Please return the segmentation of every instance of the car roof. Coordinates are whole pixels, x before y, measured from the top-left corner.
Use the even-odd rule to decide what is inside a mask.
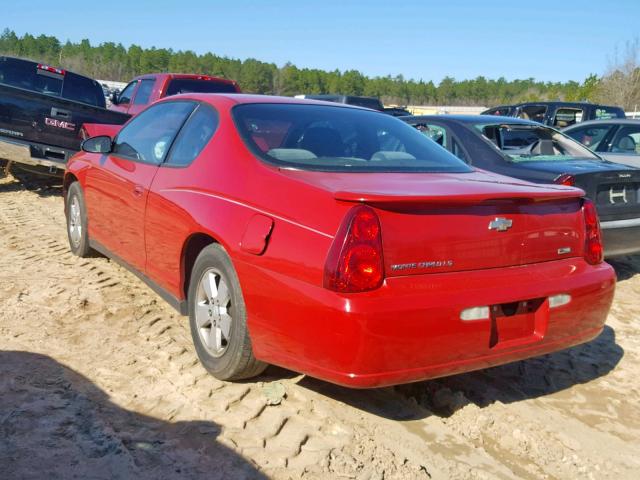
[[[602,125],[606,124],[617,125],[640,125],[640,119],[630,119],[614,118],[609,119],[591,120],[577,123],[568,127],[562,130],[570,130],[574,129],[578,127],[596,125]]]
[[[169,73],[151,73],[140,75],[136,77],[132,80],[155,78],[160,78],[164,79],[168,78],[183,79],[202,79],[214,81],[217,81],[221,83],[236,84],[235,80],[232,80],[220,77],[202,74]]]
[[[340,108],[352,108],[374,112],[376,112],[376,110],[358,106],[327,101],[280,96],[234,93],[187,93],[166,97],[166,100],[181,98],[200,101],[214,105],[224,102],[232,105],[245,104],[293,104],[322,105]]]
[[[399,117],[405,121],[414,119],[441,121],[450,123],[469,124],[483,123],[502,124],[519,124],[528,125],[543,126],[542,124],[529,120],[522,119],[515,117],[491,115],[468,115],[446,114],[439,115],[431,115],[411,116]]]

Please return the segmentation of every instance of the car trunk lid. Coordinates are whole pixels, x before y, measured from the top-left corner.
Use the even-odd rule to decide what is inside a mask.
[[[584,240],[584,221],[581,209],[582,190],[562,186],[533,184],[484,172],[475,172],[467,174],[323,174],[314,183],[332,191],[335,199],[341,202],[368,204],[376,210],[380,219],[386,276],[460,271],[515,266],[582,255]],[[310,180],[309,172],[290,172],[296,176]]]

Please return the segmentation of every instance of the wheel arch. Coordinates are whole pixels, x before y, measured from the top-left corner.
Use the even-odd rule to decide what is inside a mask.
[[[181,293],[186,300],[188,297],[189,283],[194,264],[198,256],[203,249],[212,244],[221,244],[218,240],[208,233],[198,232],[190,235],[186,240],[183,246],[181,258],[181,269],[182,273],[181,284]]]
[[[68,190],[72,183],[77,182],[79,181],[78,177],[73,173],[67,171],[64,176],[63,183],[63,196],[66,202],[66,194]]]

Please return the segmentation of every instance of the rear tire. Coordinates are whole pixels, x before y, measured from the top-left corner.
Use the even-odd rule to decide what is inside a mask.
[[[80,257],[88,257],[91,251],[88,234],[88,221],[83,191],[78,182],[74,182],[69,187],[67,192],[65,208],[68,238],[71,252]]]
[[[195,262],[189,284],[188,301],[191,332],[198,358],[209,373],[220,380],[239,380],[254,377],[263,372],[267,365],[255,358],[246,322],[246,309],[237,275],[230,259],[223,247],[218,244],[211,244],[202,250]]]

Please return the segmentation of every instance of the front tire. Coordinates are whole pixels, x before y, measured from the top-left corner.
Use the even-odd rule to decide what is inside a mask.
[[[78,182],[74,182],[70,186],[67,192],[65,211],[67,224],[67,231],[71,253],[80,257],[85,257],[89,256],[91,249],[89,245],[87,211],[83,192]]]
[[[263,372],[267,365],[255,358],[246,322],[246,309],[237,275],[229,257],[220,244],[211,244],[202,250],[196,260],[190,279],[188,297],[190,324],[192,336],[198,357],[205,368],[210,374],[221,380],[239,380],[254,377]]]

